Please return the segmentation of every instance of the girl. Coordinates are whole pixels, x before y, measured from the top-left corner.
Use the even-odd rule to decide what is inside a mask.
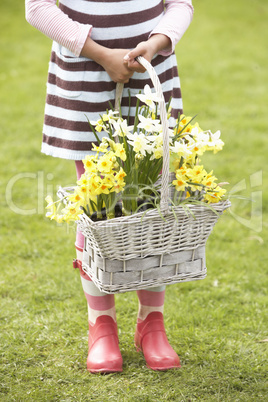
[[[135,103],[135,95],[147,84],[152,85],[148,74],[135,58],[140,55],[152,63],[160,79],[166,103],[172,96],[172,106],[171,125],[182,110],[180,85],[174,48],[190,24],[193,12],[191,0],[165,0],[155,0],[60,0],[58,7],[55,0],[26,0],[26,18],[28,22],[53,40],[49,69],[43,135],[42,152],[51,156],[75,160],[78,179],[84,171],[82,160],[91,151],[94,138],[87,120],[98,120],[100,114],[109,109],[109,102],[114,101],[116,83],[121,82],[125,84],[121,105],[123,114],[127,115],[129,102],[128,95],[129,89]],[[114,296],[99,291],[87,275],[82,271],[81,262],[84,238],[78,231],[76,240],[77,258],[74,262],[74,266],[79,268],[83,287],[88,306],[89,334],[89,351],[87,361],[87,369],[91,372],[122,372],[122,358],[119,348],[114,300]],[[165,286],[137,291],[139,306],[135,339],[137,349],[142,350],[148,367],[154,370],[164,370],[181,367],[179,358],[168,342],[164,327],[163,314]],[[135,116],[134,103],[129,116]]]

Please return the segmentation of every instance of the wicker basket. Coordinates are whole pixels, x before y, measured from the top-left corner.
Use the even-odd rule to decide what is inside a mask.
[[[166,284],[203,279],[206,275],[205,247],[207,239],[220,214],[230,206],[230,202],[226,201],[214,205],[213,207],[217,213],[204,206],[189,206],[194,217],[180,206],[174,208],[176,219],[173,212],[167,214],[164,221],[156,210],[150,210],[144,217],[142,212],[128,217],[115,218],[108,221],[94,222],[84,214],[78,224],[79,228],[85,236],[85,243],[83,257],[83,269],[95,283],[100,290],[109,293],[117,293],[146,288]]]
[[[170,208],[168,204],[169,194],[169,149],[168,126],[165,104],[160,83],[151,64],[142,58],[138,58],[140,63],[148,70],[158,96],[162,98],[160,105],[160,114],[163,127],[163,164],[161,188],[161,217],[158,210],[154,209],[128,216],[102,221],[93,222],[87,215],[83,214],[77,223],[79,229],[85,237],[82,267],[100,290],[109,293],[118,293],[147,288],[160,285],[202,279],[206,277],[205,244],[218,218],[230,205],[229,200],[215,204],[211,208],[206,205],[187,205],[187,210],[181,206]]]

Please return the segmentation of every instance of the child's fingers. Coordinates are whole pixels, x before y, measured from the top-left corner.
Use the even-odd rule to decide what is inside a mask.
[[[141,73],[145,72],[145,68],[138,62],[134,59],[140,54],[137,53],[137,54],[134,58],[132,51],[130,55],[130,53],[125,56],[124,59],[124,64],[127,64],[127,67],[132,71],[140,72]],[[136,52],[135,51],[134,56],[136,53]]]
[[[124,60],[131,61],[129,60],[133,60],[140,55],[140,53],[139,46],[138,46],[132,50],[128,52],[124,58]]]
[[[144,67],[137,61],[134,59],[135,60],[130,60],[128,63],[128,67],[130,70],[142,73],[146,71]]]

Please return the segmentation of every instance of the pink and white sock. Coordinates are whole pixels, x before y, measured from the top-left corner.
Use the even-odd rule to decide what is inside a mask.
[[[98,317],[102,315],[108,315],[112,317],[116,322],[116,317],[114,296],[100,291],[85,272],[83,272],[80,265],[79,269],[82,285],[85,296],[87,301],[88,309],[88,318],[90,323],[94,325]],[[76,239],[76,246],[77,260],[82,261],[84,242],[84,237],[81,232],[77,230]],[[82,161],[75,161],[78,180],[84,172],[84,167]]]
[[[157,311],[162,313],[163,314],[164,307],[165,291],[165,286],[160,286],[152,288],[137,291],[137,295],[139,300],[139,304],[138,321],[142,321],[152,312],[153,312]]]

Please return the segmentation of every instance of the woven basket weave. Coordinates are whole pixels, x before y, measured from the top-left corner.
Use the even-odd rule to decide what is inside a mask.
[[[142,212],[129,216],[94,222],[85,214],[80,215],[80,219],[77,223],[79,229],[85,237],[82,267],[100,290],[109,293],[118,293],[141,289],[166,284],[203,279],[206,275],[205,248],[206,242],[218,218],[230,205],[229,200],[213,204],[213,209],[205,205],[187,205],[187,210],[180,206],[171,208],[168,204],[169,196],[169,147],[168,124],[164,99],[160,83],[152,66],[144,59],[139,56],[138,61],[147,69],[154,85],[158,97],[162,99],[159,105],[160,109],[160,115],[163,128],[163,164],[161,186],[161,199],[160,206],[162,218],[157,209],[148,210],[146,213]],[[119,96],[122,89],[118,84],[117,89],[117,96]],[[61,196],[66,194],[63,189],[59,191]]]

